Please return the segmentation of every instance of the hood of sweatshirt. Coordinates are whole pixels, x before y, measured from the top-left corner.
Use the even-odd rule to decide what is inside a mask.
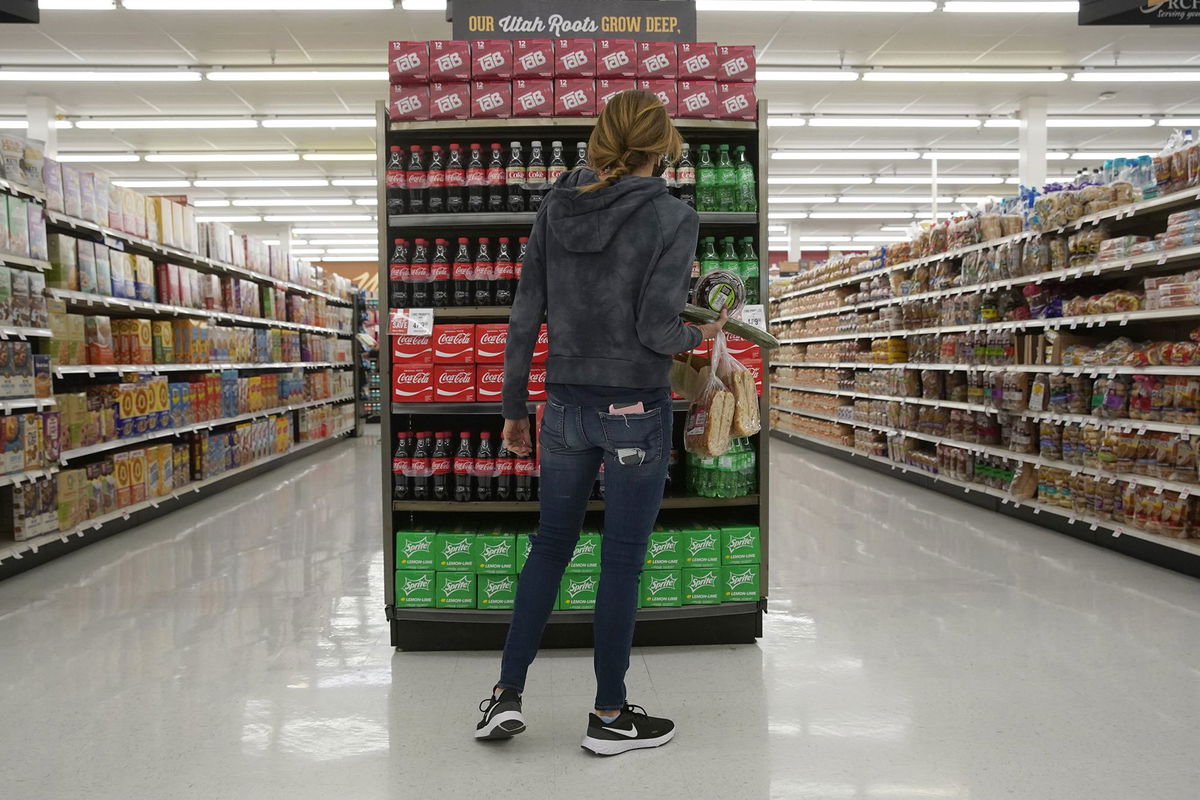
[[[579,253],[601,253],[630,218],[655,198],[668,193],[665,182],[659,177],[623,177],[611,186],[587,193],[579,193],[578,188],[600,180],[591,169],[575,169],[561,176],[545,200],[548,229],[567,251]]]

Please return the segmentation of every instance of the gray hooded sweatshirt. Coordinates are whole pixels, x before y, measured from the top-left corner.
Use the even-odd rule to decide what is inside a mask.
[[[509,323],[503,394],[503,414],[506,419],[527,419],[528,374],[539,327],[545,319],[549,334],[548,383],[639,389],[668,388],[672,355],[695,348],[702,339],[699,329],[684,324],[679,316],[686,302],[698,238],[699,218],[694,210],[669,194],[663,180],[652,177],[624,177],[609,187],[583,194],[577,188],[599,180],[591,170],[577,169],[563,175],[544,200],[533,226]]]

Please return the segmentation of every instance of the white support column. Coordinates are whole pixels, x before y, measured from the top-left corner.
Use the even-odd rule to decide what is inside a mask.
[[[26,134],[29,139],[42,142],[45,146],[45,156],[56,157],[58,152],[57,145],[57,129],[53,124],[58,110],[50,98],[39,96],[29,96],[27,100],[27,118],[28,126]]]
[[[1019,178],[1022,185],[1032,187],[1040,187],[1047,182],[1047,148],[1048,144],[1047,121],[1047,102],[1044,96],[1025,97],[1021,102],[1019,115],[1021,123],[1019,138]]]
[[[937,223],[939,209],[938,202],[939,191],[938,176],[939,166],[937,158],[931,159],[931,193],[932,221]]]

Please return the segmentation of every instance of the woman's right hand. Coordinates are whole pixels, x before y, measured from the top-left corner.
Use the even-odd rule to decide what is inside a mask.
[[[714,339],[719,331],[722,331],[729,319],[728,308],[723,308],[717,320],[709,323],[700,324],[696,326],[702,332],[702,340],[709,340]]]

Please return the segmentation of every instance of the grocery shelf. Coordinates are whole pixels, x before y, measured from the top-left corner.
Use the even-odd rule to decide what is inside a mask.
[[[484,212],[482,213],[462,213],[414,214],[392,215],[387,218],[389,227],[394,228],[433,228],[438,227],[459,229],[472,228],[488,228],[510,226],[531,226],[536,218],[536,212]],[[755,212],[699,212],[700,225],[757,225],[759,215]]]
[[[532,117],[524,118],[443,120],[429,121],[389,121],[386,128],[393,132],[424,133],[444,135],[448,128],[465,131],[507,130],[536,132],[546,129],[591,129],[598,123],[598,117],[559,118],[553,117]],[[759,124],[755,121],[741,120],[716,120],[677,118],[672,120],[676,128],[684,131],[711,132],[715,133],[728,132],[757,133]]]
[[[10,326],[0,326],[0,338],[6,339],[11,338],[23,339],[30,338],[50,338],[53,332],[47,328],[16,327]]]
[[[0,265],[12,266],[32,269],[40,271],[45,271],[50,269],[51,265],[49,261],[8,254],[0,252]]]
[[[245,362],[232,363],[218,362],[202,363],[158,364],[151,365],[133,364],[107,365],[65,365],[53,367],[56,377],[64,377],[68,375],[85,375],[131,373],[141,373],[156,374],[179,372],[237,370],[255,370],[335,368],[349,368],[354,365],[350,362],[273,362],[267,363]]]
[[[50,398],[18,398],[14,399],[0,400],[0,410],[5,414],[9,414],[14,411],[28,409],[35,411],[42,411],[56,406],[56,400],[52,397]]]
[[[393,402],[391,408],[393,415],[438,414],[498,415],[502,413],[502,402],[448,403],[405,403]],[[674,411],[686,411],[688,407],[687,400],[674,400],[672,404]],[[530,402],[526,405],[530,413],[534,413],[539,402]]]
[[[449,320],[468,320],[502,318],[507,319],[511,313],[511,306],[476,306],[472,307],[455,307],[433,308],[435,318]]]
[[[393,511],[429,512],[484,513],[497,513],[538,512],[540,505],[539,501],[495,501],[485,502],[475,501],[462,503],[451,500],[443,501],[411,501],[393,501],[392,506]],[[663,498],[661,509],[700,509],[704,508],[757,506],[761,500],[758,493],[735,498],[713,498],[693,496],[668,496]],[[604,510],[604,500],[589,500],[588,511]]]
[[[1007,371],[1072,375],[1113,376],[1121,374],[1156,375],[1200,375],[1200,366],[1161,366],[1093,365],[1086,366],[1072,365],[1034,365],[938,363],[906,362],[887,364],[848,362],[789,362],[771,362],[770,367],[819,368],[870,370],[881,370],[904,369],[952,371]]]
[[[21,483],[47,477],[58,472],[58,467],[49,467],[51,468],[30,470],[0,475],[0,486],[18,485]]]
[[[0,178],[0,191],[20,197],[31,199],[41,203],[45,202],[45,194],[34,190],[21,184],[18,184],[4,178]]]
[[[390,620],[416,620],[436,622],[476,622],[507,625],[511,619],[512,610],[413,608],[389,606],[388,611]],[[648,621],[668,619],[708,618],[756,612],[759,603],[749,602],[734,602],[717,604],[656,608],[642,608],[637,611],[637,621]],[[556,610],[551,613],[550,622],[592,623],[593,610]]]

